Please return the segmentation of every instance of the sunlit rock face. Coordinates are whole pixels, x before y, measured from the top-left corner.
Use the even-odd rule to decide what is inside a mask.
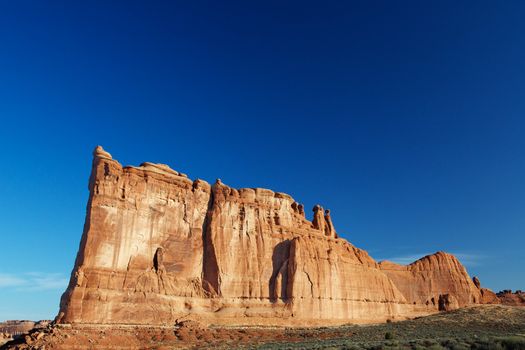
[[[374,322],[422,315],[481,302],[481,295],[461,264],[451,255],[439,252],[407,266],[385,262],[378,264],[369,255],[338,236],[332,223],[330,211],[318,206],[314,207],[312,223],[305,218],[304,207],[287,194],[259,188],[234,189],[217,180],[212,186],[202,180],[193,180],[163,164],[144,163],[138,167],[123,167],[99,146],[95,149],[89,187],[90,194],[82,239],[68,288],[62,297],[58,321],[64,323],[131,324],[171,325],[181,318],[195,318],[212,324],[299,325],[339,324],[350,322]]]
[[[431,306],[439,306],[440,296],[446,306],[446,309],[462,307],[474,303],[480,303],[482,298],[480,291],[469,277],[464,267],[453,255],[442,252],[438,252],[424,257],[406,266],[396,264],[386,261],[380,263],[381,270],[388,276],[410,302],[418,304],[423,304]]]

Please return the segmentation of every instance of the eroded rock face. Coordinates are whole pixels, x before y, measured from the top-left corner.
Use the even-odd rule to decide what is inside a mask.
[[[364,251],[337,236],[329,211],[316,205],[312,223],[305,218],[304,207],[287,194],[259,188],[234,189],[217,180],[212,186],[202,180],[195,181],[163,164],[144,163],[137,167],[123,167],[99,146],[94,151],[93,167],[89,185],[90,194],[84,231],[69,286],[62,298],[58,321],[64,323],[141,324],[174,324],[184,318],[219,324],[257,324],[306,325],[380,321],[438,312],[441,304],[448,309],[480,302],[481,294],[459,262],[451,255],[439,252],[406,266],[385,262],[378,264]]]
[[[481,283],[479,279],[477,277],[473,277],[473,282],[475,286],[479,289],[481,297],[480,302],[482,304],[500,304],[501,302],[497,295],[494,292],[489,289],[481,287]]]
[[[434,254],[426,256],[406,266],[396,264],[386,261],[380,262],[381,269],[393,282],[398,287],[409,303],[426,305],[430,307],[435,307],[439,308],[439,297],[448,294],[456,300],[447,309],[461,307],[475,303],[480,303],[481,297],[481,293],[470,278],[462,264],[452,255],[444,252],[438,252]]]

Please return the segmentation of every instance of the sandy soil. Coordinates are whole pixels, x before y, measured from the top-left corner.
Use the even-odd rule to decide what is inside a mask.
[[[284,348],[297,349],[318,349],[322,348],[345,349],[417,348],[421,347],[446,348],[466,348],[480,339],[500,339],[497,337],[522,337],[525,347],[525,308],[496,305],[484,305],[400,322],[371,325],[349,325],[337,327],[308,328],[248,327],[223,328],[205,327],[191,320],[173,327],[147,327],[125,326],[116,327],[98,326],[74,326],[68,325],[50,326],[44,330],[34,331],[16,341],[4,345],[2,349],[142,349],[212,349],[255,348],[280,349]]]

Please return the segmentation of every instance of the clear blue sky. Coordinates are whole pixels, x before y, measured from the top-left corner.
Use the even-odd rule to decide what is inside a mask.
[[[52,318],[57,313],[59,298],[67,283],[80,240],[85,212],[92,148],[100,143],[122,163],[136,165],[144,161],[163,162],[193,177],[212,181],[218,177],[233,187],[264,187],[289,193],[309,209],[317,202],[330,210],[338,233],[376,258],[403,261],[440,250],[456,253],[482,284],[495,290],[525,288],[524,256],[525,233],[525,1],[422,1],[257,2],[110,2],[1,1],[0,6],[0,240],[0,318]]]

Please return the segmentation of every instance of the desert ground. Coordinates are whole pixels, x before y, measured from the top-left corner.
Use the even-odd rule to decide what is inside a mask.
[[[439,349],[525,349],[525,308],[499,305],[481,305],[404,321],[370,325],[348,325],[336,327],[308,328],[287,328],[255,327],[229,328],[205,327],[195,322],[190,321],[171,327],[148,327],[123,326],[117,327],[56,325],[29,333],[15,341],[6,344],[0,349],[197,349],[420,349],[424,348]]]

